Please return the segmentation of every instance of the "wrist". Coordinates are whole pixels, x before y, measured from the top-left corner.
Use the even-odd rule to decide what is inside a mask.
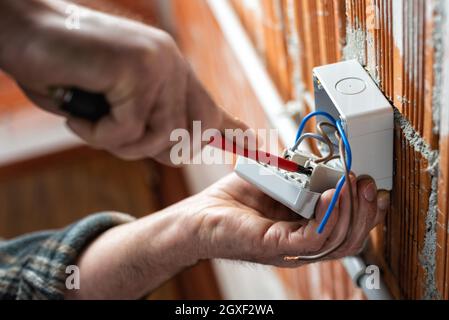
[[[46,19],[49,14],[60,11],[54,4],[62,5],[62,3],[43,0],[29,0],[25,1],[9,0],[0,1],[0,68],[7,69],[10,64],[15,63],[30,42],[35,41],[39,35],[37,31]]]
[[[41,11],[40,6],[41,6],[40,2],[35,0],[23,1],[6,0],[4,1],[0,1],[0,68],[6,68],[16,54],[20,49],[15,50],[19,45],[24,46],[36,20],[34,17]]]
[[[76,291],[66,291],[66,299],[137,299],[143,297],[185,268],[194,265],[199,259],[197,248],[198,244],[195,227],[196,224],[189,221],[189,215],[186,210],[180,211],[183,207],[182,203],[135,221],[109,230],[92,242],[77,261],[80,271],[81,289]]]
[[[168,208],[167,208],[156,214],[147,217],[135,222],[134,229],[137,235],[135,245],[144,249],[140,254],[144,262],[148,266],[153,266],[168,274],[168,276],[172,276],[183,269],[194,265],[200,260],[204,258],[202,254],[198,233],[200,222],[198,217],[192,210],[193,201],[188,199]]]

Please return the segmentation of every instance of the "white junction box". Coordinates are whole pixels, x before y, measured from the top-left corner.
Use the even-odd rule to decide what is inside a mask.
[[[378,189],[392,190],[393,164],[393,139],[394,121],[393,108],[364,68],[356,60],[352,60],[314,68],[315,105],[316,111],[323,111],[329,113],[337,120],[341,119],[352,150],[352,171],[359,175],[368,175],[375,179]],[[342,166],[338,160],[328,162],[327,164],[315,163],[317,157],[300,150],[287,150],[283,156],[313,171],[310,175],[288,172],[247,159],[239,158],[235,168],[236,173],[241,177],[256,186],[265,193],[288,207],[305,218],[312,219],[316,203],[324,191],[334,188],[343,174]],[[329,134],[336,150],[338,144],[333,134]],[[317,117],[317,121],[329,121],[325,118]],[[320,148],[326,153],[325,145],[321,143]]]
[[[393,164],[393,141],[394,119],[393,108],[367,72],[356,59],[343,62],[315,68],[314,72],[315,102],[316,111],[324,111],[329,113],[337,119],[343,120],[345,130],[352,150],[353,158],[352,171],[359,175],[368,175],[375,179],[378,189],[392,190]]]

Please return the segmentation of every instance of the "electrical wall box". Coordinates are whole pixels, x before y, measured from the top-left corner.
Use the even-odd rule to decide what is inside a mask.
[[[356,59],[315,68],[314,73],[315,103],[316,111],[324,111],[330,113],[334,118],[343,120],[344,128],[352,150],[353,158],[352,171],[358,175],[368,175],[375,179],[378,189],[391,190],[393,173],[393,143],[394,117],[393,108],[368,73]]]
[[[315,105],[316,111],[324,111],[330,114],[337,120],[341,119],[352,150],[352,171],[359,175],[368,175],[375,179],[378,189],[392,190],[393,164],[393,141],[394,119],[393,108],[364,68],[355,60],[314,68]],[[312,219],[316,203],[324,191],[334,188],[344,173],[341,164],[338,160],[332,161],[325,164],[315,162],[316,156],[300,150],[287,150],[284,156],[301,165],[313,169],[311,175],[288,172],[250,160],[242,158],[238,158],[235,169],[236,173],[241,177],[256,186],[265,193],[288,207],[305,218]],[[338,140],[333,134],[328,134],[337,150]],[[319,144],[324,154],[329,151],[324,144]],[[327,121],[327,119],[318,117],[317,121]]]

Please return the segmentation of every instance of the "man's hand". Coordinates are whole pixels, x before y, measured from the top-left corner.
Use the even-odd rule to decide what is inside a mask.
[[[348,232],[349,198],[347,186],[344,187],[338,203],[322,235],[317,235],[316,229],[327,208],[334,191],[329,191],[322,195],[316,209],[316,219],[309,221],[301,219],[296,214],[259,191],[254,187],[232,174],[201,193],[183,201],[154,215],[149,216],[133,223],[112,229],[93,242],[79,261],[81,272],[81,290],[67,293],[67,298],[139,298],[152,290],[184,268],[190,266],[203,259],[218,258],[232,259],[285,267],[296,267],[308,263],[307,261],[285,261],[284,256],[312,255],[335,245],[336,240]],[[354,195],[354,217],[351,230],[344,245],[325,259],[335,259],[359,253],[370,231],[383,220],[389,204],[389,193],[378,194],[374,182],[368,179],[358,181],[352,176]]]
[[[50,96],[51,89],[57,87],[74,87],[88,91],[104,94],[112,107],[112,113],[95,124],[67,116],[69,127],[92,146],[107,150],[125,159],[134,159],[151,157],[169,164],[169,151],[173,143],[169,141],[171,131],[180,128],[191,130],[193,120],[201,120],[203,129],[214,128],[220,130],[227,128],[248,129],[245,125],[231,117],[214,104],[185,61],[172,38],[164,32],[133,21],[111,16],[83,8],[79,30],[69,30],[66,26],[67,16],[65,12],[68,3],[57,0],[30,0],[24,1],[4,0],[0,5],[0,26],[0,39],[5,46],[0,50],[0,68],[9,73],[37,105],[49,111],[62,114]]]
[[[196,200],[200,205],[200,211],[202,215],[202,226],[200,230],[201,244],[203,244],[204,256],[208,258],[224,258],[248,261],[284,267],[295,267],[309,262],[298,260],[297,262],[285,261],[283,257],[294,256],[306,256],[313,255],[333,247],[349,232],[346,242],[337,250],[325,259],[335,259],[359,253],[363,248],[364,242],[372,229],[383,221],[389,202],[389,193],[381,193],[378,199],[376,186],[373,180],[367,179],[358,181],[352,174],[354,216],[352,222],[351,228],[349,228],[350,199],[346,184],[343,189],[341,196],[323,233],[319,235],[316,230],[326,211],[335,190],[330,190],[324,193],[316,207],[315,218],[309,221],[301,218],[289,209],[264,194],[248,183],[242,180],[233,174],[200,194]]]

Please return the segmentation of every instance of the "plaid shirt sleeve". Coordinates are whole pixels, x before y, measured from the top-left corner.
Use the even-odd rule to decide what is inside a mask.
[[[0,241],[0,299],[63,299],[64,295],[66,278],[70,275],[66,274],[67,266],[76,264],[77,259],[83,250],[92,240],[107,230],[121,224],[130,222],[134,219],[126,214],[112,213],[101,213],[90,216],[70,226],[63,230],[34,233],[6,241]]]

